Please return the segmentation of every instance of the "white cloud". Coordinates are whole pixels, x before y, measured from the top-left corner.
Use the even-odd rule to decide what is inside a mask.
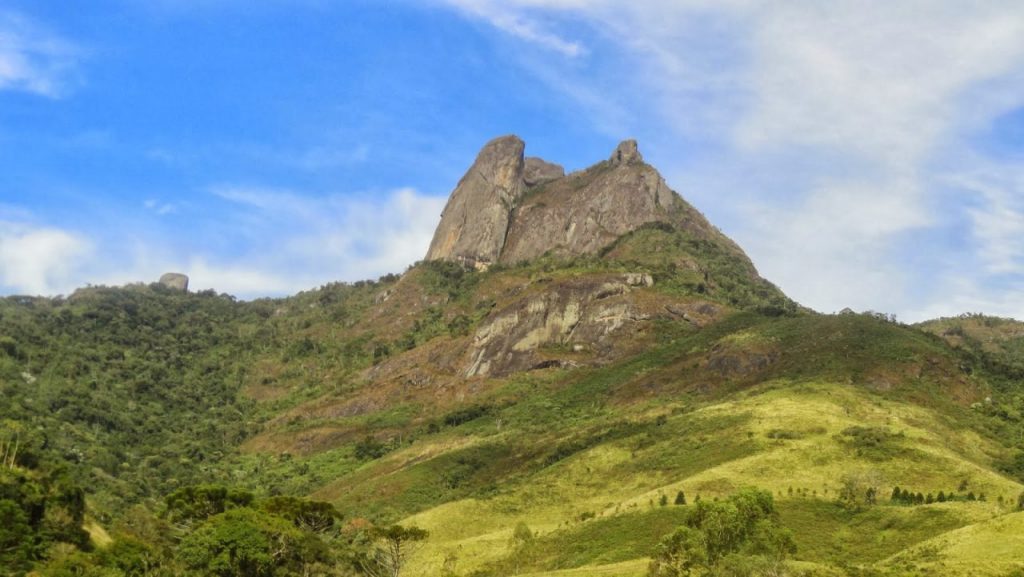
[[[916,285],[945,286],[950,291],[977,291],[977,302],[995,303],[1015,297],[1006,284],[937,282],[964,274],[1024,274],[1024,188],[1017,184],[980,182],[971,136],[1008,110],[1024,106],[1024,3],[1006,0],[982,0],[977,2],[900,0],[866,3],[855,0],[774,2],[747,0],[637,0],[626,4],[609,0],[509,0],[501,3],[445,0],[464,14],[494,24],[495,14],[511,14],[529,27],[552,21],[588,40],[604,60],[580,68],[572,59],[523,62],[546,84],[569,95],[598,95],[602,103],[575,98],[583,111],[596,117],[627,102],[635,135],[651,137],[662,149],[648,150],[669,175],[685,175],[687,196],[745,245],[764,274],[807,305],[828,311],[850,305],[888,311],[921,310]],[[899,254],[930,249],[914,245],[922,231],[943,231],[976,248],[953,259],[923,258],[918,266],[942,266],[938,269],[908,269]],[[972,223],[967,233],[950,225],[948,211],[959,211]],[[970,294],[935,292],[928,298],[971,303]],[[951,196],[946,182],[960,175],[974,183]],[[671,151],[699,149],[703,167]]]
[[[243,275],[220,274],[225,286],[231,286],[241,296],[293,292],[336,280],[352,281],[401,271],[410,264],[423,258],[444,204],[445,198],[424,195],[412,189],[400,189],[380,195],[331,195],[317,198],[288,191],[234,186],[220,186],[213,189],[214,194],[237,205],[231,221],[225,223],[226,232],[245,235],[251,249],[233,262],[250,272]],[[191,263],[195,268],[209,272],[213,270],[204,259]]]
[[[0,286],[12,292],[36,295],[49,295],[71,292],[79,280],[79,275],[86,261],[93,256],[93,245],[89,240],[69,231],[48,227],[37,227],[20,223],[0,222]]]
[[[32,21],[16,13],[0,11],[0,90],[13,90],[29,92],[49,97],[58,97],[64,94],[72,77],[80,51],[69,42],[54,34],[47,31]]]
[[[87,284],[115,286],[140,282],[155,282],[163,272],[182,272],[190,276],[190,289],[211,289],[244,298],[288,295],[334,281],[355,281],[401,271],[424,256],[446,200],[406,188],[378,194],[336,194],[317,197],[299,192],[236,186],[219,186],[210,191],[229,206],[221,212],[200,204],[177,205],[172,221],[158,220],[160,230],[149,230],[149,226],[121,224],[85,234],[35,224],[31,213],[0,204],[0,216],[19,220],[0,220],[0,290],[7,293],[66,294]],[[144,202],[142,207],[159,215],[169,205],[155,198]],[[188,226],[189,238],[180,238],[179,226]]]

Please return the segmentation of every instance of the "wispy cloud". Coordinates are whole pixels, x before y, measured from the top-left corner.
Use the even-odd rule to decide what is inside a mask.
[[[615,47],[600,52],[607,59],[588,67],[551,58],[538,73],[539,78],[558,76],[567,94],[599,94],[604,104],[578,99],[581,109],[596,116],[609,107],[629,103],[634,135],[650,135],[662,147],[648,156],[669,159],[661,168],[671,175],[684,175],[690,198],[746,246],[764,273],[799,300],[822,310],[835,310],[847,305],[886,310],[921,310],[917,287],[966,271],[980,275],[1024,275],[1024,249],[1021,245],[1021,185],[976,178],[988,164],[973,149],[971,136],[1008,110],[1024,106],[1024,3],[999,0],[964,3],[951,0],[924,3],[908,0],[865,4],[854,0],[771,3],[748,0],[639,0],[626,4],[604,0],[508,0],[499,9],[489,2],[447,2],[469,17],[494,24],[494,12],[511,13],[531,27],[553,19]],[[929,248],[915,245],[925,230],[961,236],[976,249],[955,259],[921,258],[917,269],[909,269],[899,255]],[[1014,297],[1005,283],[944,283],[952,292],[995,286],[975,300],[988,303]],[[967,214],[972,224],[968,232],[951,227],[947,212]],[[671,152],[680,148],[701,150],[700,164]],[[929,298],[972,302],[968,295],[934,293]],[[950,178],[964,183],[950,194]],[[668,134],[647,127],[668,127]],[[535,60],[523,65],[533,71]]]
[[[288,288],[298,290],[333,280],[355,280],[401,270],[423,257],[444,204],[445,198],[424,195],[413,189],[406,188],[380,194],[310,196],[287,191],[240,186],[218,186],[211,189],[215,195],[236,205],[232,219],[224,225],[248,237],[248,253],[235,261],[257,270],[286,279]],[[260,294],[261,287],[237,285],[240,294]]]
[[[173,271],[187,273],[195,290],[212,289],[245,298],[291,294],[334,281],[355,281],[401,271],[424,256],[445,199],[406,188],[375,194],[335,194],[319,196],[295,191],[226,185],[211,188],[211,195],[229,205],[222,211],[210,212],[208,205],[173,205],[153,198],[142,207],[159,215],[174,215],[158,232],[148,231],[141,225],[119,227],[115,230],[74,231],[38,224],[29,213],[0,205],[0,215],[14,220],[0,220],[0,289],[4,292],[48,295],[65,294],[86,284],[111,285],[154,281],[164,272]],[[188,229],[188,243],[178,237]]]
[[[502,0],[443,0],[449,5],[472,17],[481,19],[498,29],[516,38],[569,57],[576,57],[585,53],[586,49],[580,42],[566,39],[551,30],[536,13],[530,15],[529,8],[544,8],[557,3],[509,2]]]
[[[161,216],[171,214],[177,212],[177,206],[171,203],[164,202],[154,199],[148,199],[143,204],[145,208]]]
[[[970,229],[984,272],[990,275],[1024,275],[1024,167],[994,163],[988,163],[971,171],[954,175],[951,179],[951,184],[968,194],[976,195],[967,212],[970,220]]]
[[[74,79],[75,70],[80,54],[79,48],[33,21],[17,13],[0,10],[0,90],[17,90],[54,98],[64,95]]]

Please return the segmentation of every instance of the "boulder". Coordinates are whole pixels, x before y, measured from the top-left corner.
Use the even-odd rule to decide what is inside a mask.
[[[184,274],[171,272],[162,275],[159,280],[159,284],[170,289],[185,291],[187,292],[188,289],[189,277]]]

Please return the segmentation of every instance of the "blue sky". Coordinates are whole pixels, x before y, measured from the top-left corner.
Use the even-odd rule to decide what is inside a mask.
[[[86,3],[8,0],[0,3],[0,294],[65,294],[82,285],[151,281],[170,269],[190,274],[193,287],[251,297],[289,294],[335,280],[355,280],[400,271],[423,255],[446,197],[485,140],[511,132],[527,140],[527,152],[578,169],[604,158],[622,138],[638,137],[643,153],[679,192],[747,250],[763,275],[805,304],[828,313],[847,306],[895,313],[907,321],[974,310],[1024,318],[1024,5],[1009,1],[851,1],[635,0],[627,4],[605,0],[299,0],[97,0]]]

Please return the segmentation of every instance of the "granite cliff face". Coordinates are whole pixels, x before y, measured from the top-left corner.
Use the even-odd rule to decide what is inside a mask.
[[[498,261],[504,246],[512,212],[526,186],[523,180],[525,163],[523,141],[514,136],[505,136],[493,140],[486,144],[451,196],[444,210],[441,224],[436,231],[427,255],[427,260],[452,260],[472,264],[488,264]]]
[[[742,251],[669,187],[656,169],[645,163],[634,140],[626,140],[619,145],[609,159],[584,170],[567,175],[562,167],[537,158],[524,158],[525,143],[515,135],[496,138],[485,145],[472,166],[452,193],[426,256],[426,260],[451,260],[481,268],[497,262],[512,263],[533,259],[550,252],[561,257],[595,253],[625,234],[653,221],[667,223],[697,239],[711,240]]]

